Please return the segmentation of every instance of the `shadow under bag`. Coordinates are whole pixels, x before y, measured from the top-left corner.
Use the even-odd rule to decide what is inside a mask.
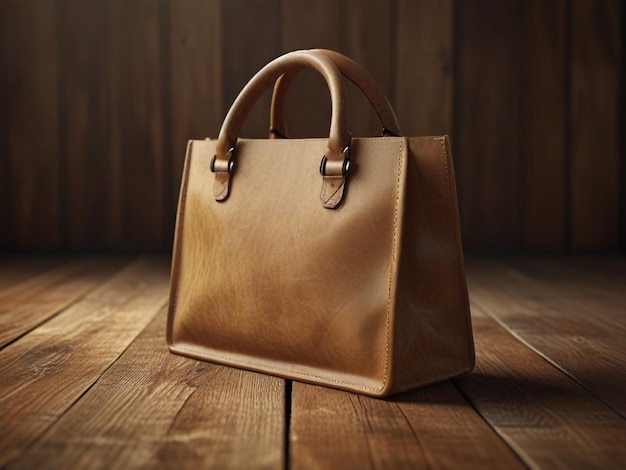
[[[192,140],[188,144],[178,209],[173,258],[167,340],[172,353],[378,397],[405,391],[465,373],[473,369],[474,355],[450,144],[447,137],[402,137],[394,112],[378,85],[354,61],[329,50],[294,51],[273,60],[252,78],[234,102],[216,140]],[[284,118],[285,95],[297,72],[310,66],[323,76],[331,93],[332,117],[328,139],[289,139]],[[349,134],[344,76],[354,82],[369,98],[383,123],[383,137],[353,138]],[[237,137],[245,118],[258,98],[273,85],[272,133],[269,139],[242,139]]]

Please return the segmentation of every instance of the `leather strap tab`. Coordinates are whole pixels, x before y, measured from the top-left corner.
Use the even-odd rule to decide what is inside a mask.
[[[348,114],[343,77],[334,62],[322,54],[315,55],[302,51],[294,51],[275,59],[260,70],[248,83],[239,94],[226,116],[220,131],[216,146],[216,154],[211,168],[215,172],[214,195],[217,201],[223,201],[228,197],[230,189],[230,158],[245,119],[258,99],[282,75],[297,67],[312,67],[324,77],[331,95],[332,113],[327,150],[324,156],[328,165],[325,175],[343,177],[344,151],[350,147],[351,136],[348,130]],[[334,202],[335,195],[330,195],[328,199],[334,208],[340,201]],[[321,193],[329,192],[329,189],[324,190],[325,182]]]
[[[347,182],[347,176],[323,176],[323,183],[320,197],[324,207],[331,209],[335,209],[340,206],[343,201],[343,198]]]
[[[348,131],[348,114],[346,100],[346,94],[341,73],[331,60],[321,55],[308,54],[304,51],[295,51],[279,57],[262,68],[248,83],[240,93],[231,107],[224,121],[218,138],[216,150],[216,165],[228,160],[228,151],[235,146],[240,131],[245,119],[256,102],[263,94],[283,74],[296,67],[308,66],[313,68],[322,74],[325,79],[330,91],[332,106],[332,113],[327,158],[338,161],[343,160],[342,152],[345,147],[349,146],[351,137]]]
[[[215,172],[215,178],[213,188],[213,195],[216,201],[223,201],[227,199],[229,195],[230,191],[230,172]]]

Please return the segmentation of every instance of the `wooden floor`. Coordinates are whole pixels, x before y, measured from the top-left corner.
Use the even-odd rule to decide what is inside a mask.
[[[469,258],[467,265],[477,357],[476,371],[463,377],[384,400],[375,399],[197,361],[169,354],[164,339],[170,260],[163,258],[29,258],[1,257],[0,263],[0,467],[19,468],[300,468],[339,469],[394,468],[626,468],[626,257]]]

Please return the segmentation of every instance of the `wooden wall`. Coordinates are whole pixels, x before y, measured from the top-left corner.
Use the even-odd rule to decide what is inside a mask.
[[[387,92],[407,135],[450,134],[453,142],[464,242],[468,250],[512,252],[615,251],[625,248],[626,220],[624,5],[618,0],[221,0],[0,0],[0,244],[2,251],[157,251],[169,249],[186,139],[216,136],[227,108],[249,77],[272,58],[292,49],[323,47],[342,51],[366,66]],[[326,135],[330,102],[322,80],[312,72],[304,74],[293,89],[288,106],[292,131],[295,136]],[[379,126],[367,103],[351,90],[352,128],[357,135],[377,133]],[[268,96],[252,113],[245,127],[245,136],[264,137],[268,126]]]

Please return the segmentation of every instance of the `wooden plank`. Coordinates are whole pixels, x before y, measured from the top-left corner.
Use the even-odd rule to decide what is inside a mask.
[[[518,459],[474,411],[450,382],[424,388],[386,400],[382,400],[305,384],[293,382],[290,435],[290,463],[295,468],[317,468],[324,469],[347,468],[486,468],[523,468]]]
[[[0,206],[0,252],[9,251],[10,241],[10,211],[11,203],[10,179],[9,132],[11,118],[8,104],[10,89],[10,68],[5,66],[0,68],[0,197],[3,202]],[[8,21],[10,10],[12,3],[6,2],[0,2],[0,63],[5,64],[9,64],[10,45],[12,42],[10,29],[6,24]]]
[[[102,376],[92,388],[46,432],[42,438],[13,464],[13,468],[65,467],[78,468],[91,467],[95,461],[100,468],[284,468],[284,381],[277,378],[202,362],[170,354],[164,342],[167,309],[163,309],[121,356]]]
[[[623,285],[626,281],[626,255],[622,254],[611,254],[605,255],[560,257],[554,262],[563,266],[566,271],[573,275],[590,278],[588,282],[601,283],[606,283],[617,288]]]
[[[626,296],[624,292],[626,280],[600,271],[607,263],[599,262],[594,267],[587,264],[588,269],[595,269],[594,273],[576,276],[570,270],[567,258],[551,262],[542,258],[506,258],[500,261],[494,260],[472,258],[468,271],[477,271],[475,279],[480,282],[476,287],[486,292],[490,287],[489,282],[497,283],[500,288],[497,294],[491,294],[489,298],[502,300],[506,297],[521,296],[522,300],[518,301],[516,305],[522,305],[535,315],[552,319],[556,322],[562,317],[566,320],[581,322],[577,328],[584,333],[587,323],[593,332],[599,328],[604,335],[617,336],[626,334],[625,310]],[[490,280],[491,276],[499,279]]]
[[[396,4],[395,24],[397,37],[396,44],[396,84],[395,97],[396,109],[404,134],[408,136],[453,134],[454,66],[454,46],[453,41],[454,13],[453,0],[446,0],[434,2],[430,0],[399,0]]]
[[[347,55],[359,63],[373,78],[382,88],[389,99],[393,99],[392,92],[392,85],[394,73],[393,64],[393,49],[394,45],[392,31],[393,10],[390,6],[389,0],[344,0],[343,38],[341,48]],[[359,89],[346,80],[348,91],[348,97],[350,128],[353,136],[382,136],[382,125],[372,106]]]
[[[626,421],[579,385],[514,338],[485,313],[479,303],[473,305],[472,313],[477,355],[477,364],[474,373],[455,379],[455,383],[488,423],[524,461],[530,468],[622,468],[626,460]],[[612,369],[613,373],[624,369]]]
[[[622,4],[621,11],[621,28],[622,36],[621,47],[622,51],[621,70],[621,83],[620,87],[621,97],[621,101],[619,106],[621,121],[621,153],[622,157],[620,181],[620,229],[619,251],[626,254],[626,164],[624,164],[624,157],[626,154],[626,59],[624,58],[626,55],[626,8]]]
[[[626,377],[615,372],[626,369],[626,352],[623,347],[626,330],[615,323],[610,315],[595,315],[594,311],[606,312],[605,306],[591,296],[581,300],[571,290],[561,291],[552,288],[549,280],[536,281],[502,264],[487,260],[471,259],[468,265],[470,293],[476,306],[488,313],[515,335],[547,359],[566,372],[626,418],[626,398],[623,392],[626,388]]]
[[[96,259],[84,258],[64,264],[25,281],[14,285],[0,291],[0,348],[8,344],[52,317],[75,302],[100,284],[127,261],[118,258]]]
[[[247,0],[230,0],[222,3],[222,15],[221,22],[223,26],[221,32],[223,104],[227,107],[222,111],[224,116],[235,98],[254,74],[270,61],[280,55],[280,0],[271,0],[260,2],[251,2]],[[269,130],[270,89],[249,114],[242,129],[241,137],[267,138]]]
[[[301,49],[320,48],[332,49],[350,55],[350,51],[343,49],[343,14],[344,4],[333,0],[321,0],[312,2],[285,1],[282,6],[282,48],[284,52]],[[330,97],[326,83],[317,72],[306,69],[300,75],[292,87],[287,100],[287,116],[291,137],[328,137],[329,127],[331,112]]]
[[[481,292],[489,292],[494,284],[500,288],[484,299],[497,300],[505,304],[505,299],[513,300],[514,296],[520,296],[520,300],[516,301],[517,313],[527,308],[530,315],[541,317],[545,319],[551,318],[557,323],[560,319],[582,321],[579,331],[584,332],[586,324],[594,325],[593,330],[599,329],[607,334],[626,332],[626,326],[623,319],[624,314],[620,307],[622,302],[619,297],[609,298],[604,296],[612,296],[613,290],[623,290],[625,283],[618,283],[619,287],[601,287],[577,285],[579,291],[574,291],[573,285],[555,276],[558,271],[565,272],[565,268],[550,271],[544,260],[538,262],[538,267],[532,270],[532,263],[528,260],[508,258],[501,261],[484,258],[472,258],[467,271],[474,275],[472,281]],[[524,271],[530,270],[530,273],[519,271],[519,267],[525,267]],[[610,304],[616,305],[612,310]],[[510,308],[505,312],[511,312]]]
[[[147,258],[135,262],[51,320],[0,351],[0,415],[4,424],[0,429],[0,465],[4,465],[16,458],[77,401],[118,357],[167,301],[169,270],[166,260]]]
[[[105,251],[113,246],[112,228],[115,224],[115,217],[112,213],[110,192],[118,175],[112,174],[109,138],[110,123],[109,118],[111,93],[109,87],[106,61],[108,24],[104,0],[85,1],[79,0],[60,0],[59,5],[61,28],[60,39],[63,52],[62,69],[62,95],[64,110],[64,135],[66,158],[65,173],[66,177],[67,231],[67,249],[83,251]]]
[[[523,165],[523,199],[522,248],[526,251],[564,251],[567,247],[566,227],[567,223],[566,186],[567,169],[566,162],[566,109],[567,89],[563,85],[566,81],[567,40],[566,36],[567,12],[565,0],[550,1],[532,0],[524,4],[523,15],[524,44],[523,53],[523,85],[522,124],[524,136],[521,142],[521,154]]]
[[[165,243],[163,226],[166,214],[165,204],[166,198],[165,190],[166,172],[163,141],[164,132],[163,77],[161,63],[161,23],[159,2],[143,0],[139,1],[114,0],[105,2],[105,14],[103,20],[106,24],[107,55],[105,61],[107,74],[105,78],[109,92],[108,133],[109,142],[108,151],[110,185],[108,189],[110,230],[110,245],[112,250],[158,250],[169,249],[169,245]]]
[[[521,242],[521,197],[522,185],[520,180],[521,108],[522,71],[520,58],[522,54],[521,13],[521,1],[477,0],[470,3],[458,1],[459,28],[457,46],[458,67],[456,101],[455,144],[455,164],[459,197],[461,224],[465,249],[502,251],[519,249]]]
[[[16,256],[3,256],[0,260],[0,292],[5,289],[25,281],[55,267],[60,265],[67,261],[66,258],[59,256],[29,256],[20,255]]]
[[[216,0],[190,0],[183,2],[169,2],[169,61],[171,69],[170,87],[171,136],[171,166],[169,170],[171,183],[171,208],[175,209],[178,198],[187,141],[191,139],[216,138],[219,132],[224,115],[224,109],[222,93],[222,72],[221,42],[222,38],[220,1]],[[171,210],[167,223],[173,233],[175,210]],[[229,29],[225,33],[225,39],[230,40]]]
[[[587,316],[594,319],[596,323],[606,326],[608,330],[626,336],[626,266],[621,266],[621,272],[612,272],[606,258],[589,258],[584,260],[573,258],[551,258],[526,257],[505,259],[506,264],[514,267],[530,277],[540,285],[549,286],[550,292],[562,298],[567,305],[576,305],[585,309]]]
[[[621,54],[620,17],[621,2],[613,0],[591,2],[584,0],[573,0],[571,4],[571,82],[570,95],[571,109],[570,132],[571,165],[570,170],[571,244],[574,251],[595,250],[614,250],[618,249],[620,204],[620,162],[624,158],[620,154],[619,100],[620,94],[620,59]]]
[[[0,15],[2,19],[2,41],[0,45],[0,58],[2,62],[0,121],[1,125],[0,134],[2,158],[0,182],[3,187],[2,192],[10,196],[1,203],[8,206],[2,213],[3,237],[9,248],[19,250],[50,250],[59,249],[61,245],[62,214],[60,196],[62,185],[60,174],[62,158],[59,154],[59,109],[57,93],[58,52],[57,45],[57,16],[55,0],[6,0],[0,6]]]

